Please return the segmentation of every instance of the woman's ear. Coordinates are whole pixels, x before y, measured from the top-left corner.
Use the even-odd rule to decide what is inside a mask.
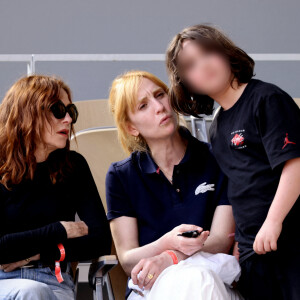
[[[126,122],[126,129],[129,134],[136,137],[139,136],[139,132],[131,122]]]

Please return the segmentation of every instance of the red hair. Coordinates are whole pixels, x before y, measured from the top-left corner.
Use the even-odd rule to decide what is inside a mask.
[[[46,120],[50,123],[51,113],[49,109],[52,104],[58,101],[61,89],[65,90],[68,96],[70,101],[72,101],[70,88],[61,80],[51,76],[34,75],[27,77],[21,78],[8,90],[0,106],[0,183],[9,189],[9,186],[18,184],[24,179],[33,179],[36,166],[36,162],[35,153],[37,140],[43,141],[42,136]],[[66,165],[66,160],[62,158],[61,163],[55,162],[55,168],[50,170],[50,177],[52,182],[55,183],[59,177],[63,175],[63,165]],[[70,144],[68,139],[64,152],[67,156]],[[73,125],[70,132],[74,133]]]

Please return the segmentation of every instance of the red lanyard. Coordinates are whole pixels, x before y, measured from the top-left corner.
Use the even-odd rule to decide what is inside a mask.
[[[57,261],[55,261],[55,274],[57,279],[59,283],[63,282],[64,280],[62,276],[61,271],[60,262],[64,261],[65,257],[65,249],[63,245],[62,244],[58,244],[58,249],[59,247],[60,253],[61,255],[59,260]]]

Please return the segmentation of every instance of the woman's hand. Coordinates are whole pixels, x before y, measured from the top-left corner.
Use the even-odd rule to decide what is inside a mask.
[[[132,269],[131,276],[133,283],[138,285],[140,288],[144,288],[147,290],[151,289],[156,280],[163,270],[172,265],[173,265],[173,261],[169,254],[164,252],[159,255],[152,257],[140,260],[140,262]]]
[[[277,249],[277,241],[279,237],[282,230],[282,223],[280,222],[272,222],[267,219],[266,219],[258,233],[257,233],[253,246],[254,251],[258,254],[266,254],[267,252],[276,251]]]
[[[171,231],[167,233],[162,237],[163,243],[166,243],[165,246],[166,249],[178,250],[186,255],[190,256],[195,253],[202,249],[209,235],[209,231],[204,231],[200,226],[183,224],[176,227]],[[202,233],[196,238],[189,238],[177,235],[187,231],[197,230]]]
[[[5,272],[9,272],[13,271],[18,268],[22,267],[28,264],[30,264],[31,261],[35,261],[40,259],[40,254],[38,254],[34,256],[27,259],[12,263],[0,265],[0,269],[4,271]]]
[[[71,221],[69,222],[61,221],[60,223],[63,225],[66,231],[68,239],[80,237],[87,235],[88,235],[88,228],[85,222],[81,221],[75,222]]]

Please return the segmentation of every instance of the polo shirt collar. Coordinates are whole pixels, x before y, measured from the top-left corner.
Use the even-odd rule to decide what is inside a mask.
[[[159,172],[158,171],[158,166],[154,161],[149,151],[145,152],[139,152],[138,155],[138,160],[139,166],[142,171],[142,172],[150,174]],[[180,126],[179,131],[180,135],[185,138],[188,142],[186,152],[181,162],[179,163],[182,164],[188,162],[190,158],[192,150],[194,139],[194,138],[191,134],[187,128]]]
[[[154,161],[149,151],[145,152],[140,152],[138,158],[139,166],[142,171],[142,172],[152,174],[150,173],[154,173],[157,171],[158,167]]]

